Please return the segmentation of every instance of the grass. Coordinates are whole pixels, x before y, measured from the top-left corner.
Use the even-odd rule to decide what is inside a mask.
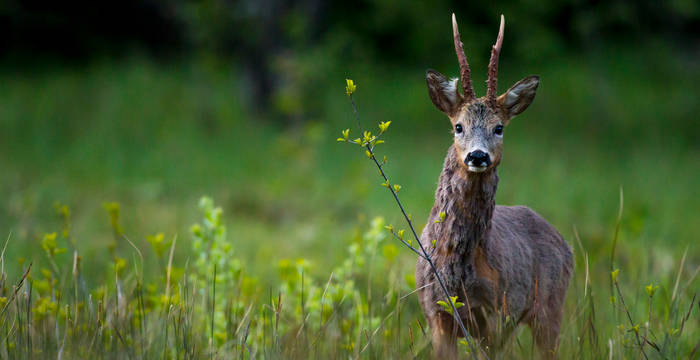
[[[321,67],[328,72],[310,91],[319,97],[311,106],[306,123],[284,128],[268,118],[251,114],[241,103],[246,93],[235,70],[207,62],[160,64],[137,58],[127,62],[94,64],[84,69],[49,69],[41,73],[0,72],[0,168],[0,226],[10,238],[3,260],[2,300],[8,304],[0,319],[1,358],[62,357],[215,357],[248,356],[251,351],[263,357],[429,357],[430,339],[410,284],[415,258],[383,233],[377,215],[398,226],[401,217],[365,156],[334,142],[341,130],[355,124],[343,89],[345,76],[352,75],[358,85],[356,97],[364,122],[393,121],[380,154],[389,156],[388,172],[402,187],[402,199],[420,229],[432,204],[434,188],[449,141],[449,124],[429,103],[420,69],[354,64]],[[527,204],[558,228],[576,251],[576,273],[569,292],[561,346],[562,357],[588,358],[640,356],[634,326],[661,350],[644,345],[649,358],[682,358],[691,355],[699,339],[697,292],[700,253],[692,246],[700,230],[696,220],[700,161],[695,84],[700,77],[690,58],[667,56],[675,50],[652,44],[641,50],[607,48],[586,58],[567,56],[538,65],[503,59],[502,88],[533,71],[543,80],[534,105],[506,129],[504,159],[500,169],[499,204]],[[197,247],[191,224],[211,222],[213,207],[196,208],[200,194],[210,194],[225,211],[212,230],[225,225],[225,238],[199,241],[229,243],[233,252],[222,254],[216,271],[196,261],[206,250]],[[529,358],[532,352],[529,331],[521,330],[507,351],[511,358]],[[162,232],[165,245],[177,236],[170,263],[168,245],[159,255],[146,238]],[[56,247],[69,250],[51,257],[42,246],[46,235],[57,231]],[[103,204],[118,200],[120,205],[117,233]],[[55,212],[54,201],[70,208],[69,237],[62,234],[68,222]],[[611,284],[611,269],[619,268],[619,292]],[[624,189],[624,209],[617,228],[620,188]],[[644,289],[649,283],[659,287],[651,298]],[[30,262],[33,269],[13,296]],[[614,264],[610,263],[613,238],[617,238]],[[74,251],[81,258],[74,270]]]

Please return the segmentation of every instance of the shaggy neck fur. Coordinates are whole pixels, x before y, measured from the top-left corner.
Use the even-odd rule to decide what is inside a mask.
[[[491,221],[495,207],[495,195],[498,182],[498,178],[495,168],[491,168],[481,173],[468,173],[463,165],[459,164],[455,148],[450,146],[436,192],[436,202],[434,210],[439,217],[440,210],[446,213],[445,223],[439,227],[442,234],[436,234],[437,241],[436,245],[438,256],[444,259],[456,257],[462,258],[473,254],[475,248],[484,244],[491,226]]]

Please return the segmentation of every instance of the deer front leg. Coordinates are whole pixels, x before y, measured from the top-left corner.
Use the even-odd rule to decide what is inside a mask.
[[[547,359],[556,359],[557,357],[558,339],[560,331],[560,327],[562,314],[562,309],[559,307],[551,307],[547,309],[541,309],[538,311],[533,323],[531,325],[535,341],[539,349],[542,358]]]
[[[449,314],[438,313],[431,323],[431,327],[433,346],[433,357],[436,359],[458,359],[457,342],[457,330],[454,325],[454,322]]]
[[[557,348],[559,332],[558,326],[554,327],[549,324],[545,325],[537,325],[534,329],[534,338],[541,356],[544,359],[557,359]]]

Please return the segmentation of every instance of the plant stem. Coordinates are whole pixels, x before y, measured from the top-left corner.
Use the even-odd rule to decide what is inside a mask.
[[[473,354],[477,354],[470,336],[458,313],[457,309],[451,299],[450,294],[431,257],[425,249],[418,236],[411,221],[404,208],[382,167],[377,160],[372,148],[368,142],[365,146],[370,155],[370,158],[373,160],[392,195],[419,246],[421,253],[401,239],[404,244],[424,258],[429,264],[433,273],[438,281],[446,297],[447,302],[449,303],[452,309],[452,314],[455,320],[458,324]],[[352,95],[349,95],[356,120],[360,131],[364,132],[362,128],[358,111]],[[488,360],[488,355],[484,353],[484,355]]]
[[[614,285],[616,289],[620,299],[620,301],[631,325],[635,334],[636,339],[641,352],[643,354],[644,358],[648,360],[648,357],[644,350],[643,345],[639,337],[638,330],[634,329],[635,325],[630,313],[624,301],[624,299],[618,284],[617,281],[613,281]]]

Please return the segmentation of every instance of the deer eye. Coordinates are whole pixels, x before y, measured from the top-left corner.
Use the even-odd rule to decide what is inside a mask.
[[[458,134],[463,132],[463,128],[461,124],[457,124],[455,127],[455,132],[458,133]]]
[[[494,132],[497,135],[502,135],[503,133],[503,126],[501,125],[499,125],[495,127]]]

